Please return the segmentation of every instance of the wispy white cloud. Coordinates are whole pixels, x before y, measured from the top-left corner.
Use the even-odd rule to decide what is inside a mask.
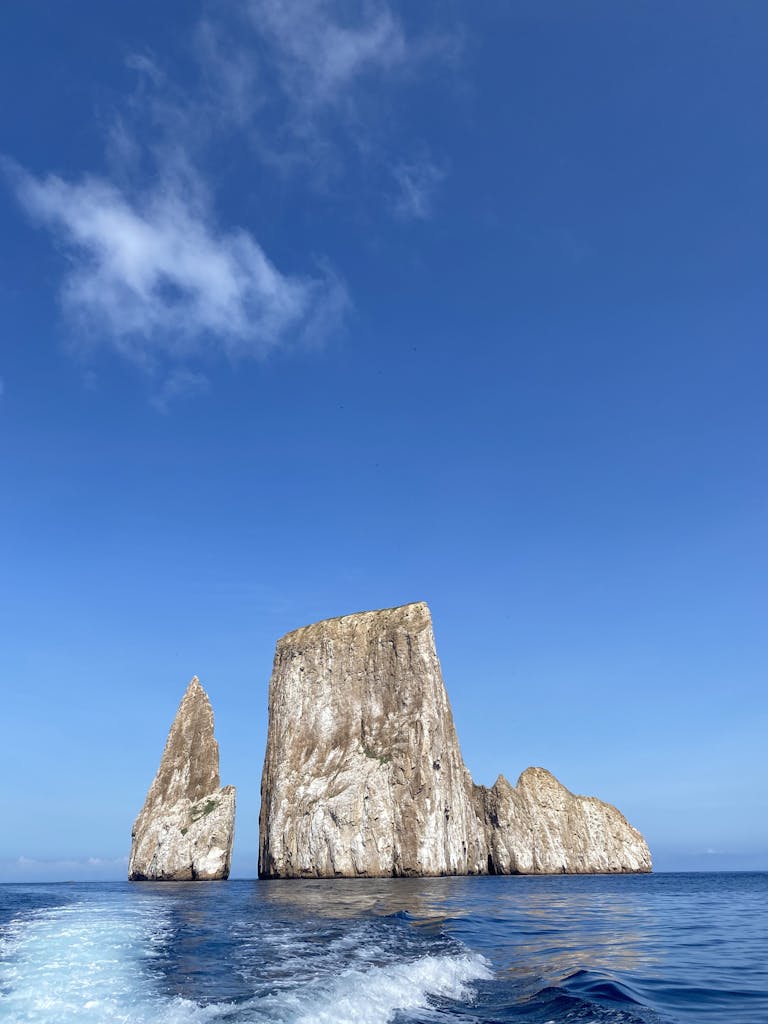
[[[107,180],[91,177],[72,184],[55,175],[39,179],[17,168],[14,177],[18,198],[31,216],[54,231],[71,256],[62,297],[69,312],[88,328],[91,337],[111,344],[123,355],[150,369],[164,357],[182,361],[194,355],[223,354],[231,358],[262,357],[275,348],[295,341],[318,342],[337,326],[348,304],[344,286],[328,271],[305,277],[280,273],[252,235],[245,230],[223,231],[217,226],[205,200],[203,187],[190,187],[190,177],[170,178],[154,189],[132,197]],[[167,391],[189,391],[193,376],[169,378]]]
[[[165,74],[155,60],[147,54],[139,53],[132,53],[126,57],[125,62],[128,67],[150,78],[155,84],[159,84],[165,81]]]
[[[127,877],[128,856],[97,856],[75,857],[70,856],[46,858],[22,855],[14,858],[0,858],[0,882],[48,881],[60,881],[65,878],[74,880],[97,879],[117,879]]]
[[[394,213],[403,219],[427,219],[431,215],[435,191],[446,175],[445,171],[427,158],[408,162],[401,162],[396,165],[393,172],[398,189],[393,203]]]
[[[356,9],[356,17],[343,20],[339,14],[339,5],[324,0],[249,0],[248,10],[253,26],[271,43],[284,91],[302,108],[315,108],[337,104],[349,98],[349,91],[356,80],[371,72],[389,71],[405,62],[410,53],[402,26],[388,5],[381,0],[370,0]]]
[[[260,78],[259,63],[250,40],[245,41],[229,27],[211,18],[204,18],[198,23],[194,36],[194,51],[201,73],[204,91],[200,101],[210,103],[218,120],[225,119],[241,129],[252,125],[255,117],[265,100]]]
[[[276,349],[320,343],[340,327],[351,304],[341,278],[322,261],[291,268],[277,267],[248,225],[221,222],[216,215],[212,181],[203,171],[217,137],[236,138],[267,167],[300,172],[305,186],[344,172],[345,159],[361,159],[394,176],[399,191],[388,206],[401,219],[424,219],[431,211],[433,192],[445,173],[430,160],[396,161],[385,144],[371,141],[386,117],[370,116],[394,81],[403,81],[427,58],[450,55],[452,37],[435,34],[411,38],[387,0],[235,0],[229,5],[211,5],[191,35],[191,54],[198,67],[195,87],[183,89],[152,52],[133,54],[126,61],[136,75],[136,87],[105,127],[106,168],[99,174],[36,176],[18,167],[5,164],[16,195],[31,218],[51,232],[68,259],[61,290],[63,306],[78,328],[78,337],[111,349],[154,375],[151,401],[159,410],[206,390],[211,359],[263,358]]]
[[[392,124],[399,121],[392,104],[400,86],[407,84],[428,64],[454,64],[461,49],[461,33],[454,28],[410,34],[387,0],[243,0],[227,9],[235,24],[209,20],[202,23],[197,33],[197,56],[217,121],[235,118],[264,162],[286,174],[304,174],[304,180],[323,187],[331,180],[343,175],[352,155],[370,165],[385,167],[393,162],[387,154]]]
[[[178,401],[204,394],[209,390],[209,380],[204,374],[184,367],[180,367],[171,371],[151,397],[151,404],[160,412],[168,412],[171,406]]]
[[[3,865],[15,864],[21,867],[42,866],[68,867],[89,865],[93,866],[102,865],[120,865],[127,864],[129,859],[126,855],[115,857],[101,857],[93,856],[76,858],[72,857],[62,858],[38,858],[21,855],[15,858],[0,860]]]

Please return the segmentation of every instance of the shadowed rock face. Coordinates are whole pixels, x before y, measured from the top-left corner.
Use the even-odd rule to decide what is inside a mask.
[[[129,872],[129,880],[205,880],[228,878],[234,829],[235,789],[231,786],[220,788],[218,745],[214,737],[213,714],[209,698],[195,676],[184,695],[169,733],[159,769],[133,828]]]
[[[278,642],[270,686],[269,729],[262,781],[259,872],[262,877],[334,877],[576,871],[647,871],[652,866],[646,844],[616,809],[595,799],[573,796],[543,769],[527,769],[514,789],[502,776],[490,790],[474,785],[462,758],[436,652],[429,608],[420,603],[324,621],[289,633]]]

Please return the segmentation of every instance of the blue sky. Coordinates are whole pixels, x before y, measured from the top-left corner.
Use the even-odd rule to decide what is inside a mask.
[[[646,834],[659,869],[768,868],[766,585],[766,342],[768,14],[764,4],[587,2],[387,3],[266,0],[118,5],[29,1],[3,12],[0,210],[1,675],[3,682],[0,880],[124,876],[131,830],[186,683],[196,672],[214,701],[224,781],[239,787],[235,873],[254,875],[268,683],[275,640],[291,628],[329,616],[423,599],[429,602],[464,755],[478,782],[545,764],[571,789],[611,800]]]

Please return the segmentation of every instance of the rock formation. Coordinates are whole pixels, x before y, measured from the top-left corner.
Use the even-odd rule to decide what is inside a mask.
[[[502,776],[491,789],[474,785],[462,757],[437,656],[429,610],[424,602],[328,620],[293,631],[278,641],[270,686],[268,738],[262,780],[259,871],[261,877],[415,876],[450,874],[650,871],[652,861],[645,842],[616,809],[596,799],[574,796],[542,768],[527,769],[514,789]]]
[[[235,790],[231,785],[220,789],[218,745],[214,737],[213,713],[208,696],[195,675],[191,681],[182,700],[170,730],[158,772],[148,792],[144,805],[133,826],[129,871],[129,880],[207,880],[228,878],[234,830]]]
[[[471,779],[462,759],[436,652],[428,606],[414,603],[401,608],[341,617],[296,630],[278,641],[270,690],[269,728],[263,777],[260,829],[260,873],[270,876],[320,876],[465,874],[480,871],[486,860],[484,833],[474,809]]]
[[[501,775],[491,789],[477,786],[478,814],[485,823],[488,873],[587,873],[646,872],[651,870],[651,856],[642,835],[632,827],[615,807],[593,797],[577,796],[571,793],[546,769],[533,767],[524,770],[515,788]]]

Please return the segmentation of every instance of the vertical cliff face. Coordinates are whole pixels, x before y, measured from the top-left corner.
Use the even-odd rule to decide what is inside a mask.
[[[262,780],[259,872],[262,877],[320,877],[651,870],[650,854],[643,840],[616,809],[593,798],[575,797],[544,769],[527,769],[514,789],[502,776],[491,789],[475,786],[463,761],[435,648],[430,612],[424,602],[324,621],[289,633],[278,642],[270,686],[268,738]]]
[[[214,737],[213,714],[209,698],[195,676],[184,695],[169,733],[159,769],[133,828],[129,872],[130,880],[166,880],[219,879],[228,877],[234,829],[235,791],[231,786],[220,788],[218,745]]]
[[[437,656],[428,607],[422,603],[325,621],[290,633],[278,642],[270,688],[270,717],[263,777],[260,828],[260,874],[268,877],[422,875],[474,873],[484,869],[485,857],[483,828],[474,811],[470,777],[463,763]]]

